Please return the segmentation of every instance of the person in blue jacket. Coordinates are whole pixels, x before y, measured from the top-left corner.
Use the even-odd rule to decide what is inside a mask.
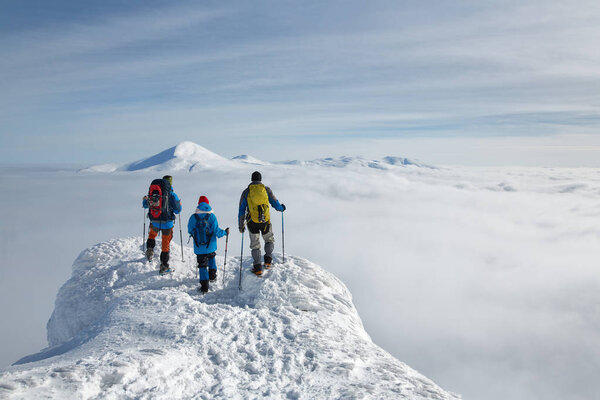
[[[199,271],[200,291],[205,294],[209,288],[209,281],[215,281],[217,277],[217,268],[215,259],[217,247],[217,239],[229,234],[229,227],[224,230],[219,227],[217,219],[213,213],[207,196],[200,196],[197,207],[194,214],[190,218],[188,224],[188,232],[194,240],[194,252],[197,257]]]
[[[163,274],[171,271],[169,264],[170,243],[173,236],[173,231],[175,215],[180,213],[182,208],[180,200],[178,196],[172,189],[172,176],[166,174],[162,179],[168,183],[169,193],[169,206],[170,214],[165,216],[159,220],[155,220],[149,215],[151,221],[147,243],[146,258],[151,261],[154,254],[155,240],[159,233],[162,232],[162,247],[160,257],[161,264],[159,272]],[[144,196],[142,203],[143,208],[149,208],[148,196]]]

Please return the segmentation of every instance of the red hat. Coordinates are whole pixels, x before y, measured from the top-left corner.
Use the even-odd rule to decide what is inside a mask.
[[[209,204],[209,201],[207,197],[205,196],[200,196],[199,201],[198,199],[198,204],[203,203]]]

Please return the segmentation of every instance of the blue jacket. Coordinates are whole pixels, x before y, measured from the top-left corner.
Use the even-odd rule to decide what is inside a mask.
[[[226,235],[226,232],[218,226],[218,222],[216,216],[212,213],[212,209],[208,203],[200,203],[194,213],[202,216],[205,214],[209,214],[208,223],[209,230],[212,234],[208,247],[204,245],[198,246],[194,243],[194,254],[208,254],[217,251],[217,238],[220,238]],[[197,220],[193,213],[188,222],[188,233],[191,235],[197,223]]]
[[[179,214],[182,209],[179,197],[173,190],[170,191],[169,199],[170,207],[174,214]],[[175,216],[173,214],[173,219],[168,221],[152,221],[151,223],[155,228],[162,229],[170,229],[174,227]],[[148,208],[148,203],[146,199],[143,199],[142,204],[143,208]]]

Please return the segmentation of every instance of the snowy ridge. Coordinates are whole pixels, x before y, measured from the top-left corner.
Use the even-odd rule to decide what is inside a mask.
[[[276,164],[307,166],[332,167],[336,168],[357,167],[363,167],[386,170],[391,166],[410,166],[432,168],[433,167],[402,157],[395,157],[389,156],[385,157],[381,160],[371,160],[358,156],[355,157],[345,156],[335,158],[331,157],[323,158],[307,161],[294,160],[278,162]]]
[[[119,165],[118,164],[114,164],[110,163],[112,164],[105,164],[97,165],[86,168],[79,170],[79,172],[88,173],[109,173],[117,171],[119,169]]]
[[[374,344],[366,333],[346,288],[337,278],[311,262],[297,257],[286,257],[286,264],[276,264],[261,280],[250,273],[251,259],[244,260],[243,292],[237,289],[239,258],[228,262],[225,286],[221,274],[206,296],[199,296],[195,291],[197,283],[193,269],[195,258],[191,249],[185,248],[185,264],[177,257],[182,248],[172,243],[173,264],[176,270],[171,276],[158,277],[155,264],[146,263],[140,252],[140,238],[110,240],[83,251],[74,263],[72,276],[59,291],[54,312],[48,324],[48,337],[51,347],[24,358],[0,374],[0,395],[4,398],[165,398],[219,398],[236,399],[259,398],[322,399],[357,398],[458,399]],[[223,259],[217,256],[217,265],[223,266]]]
[[[399,166],[405,167],[409,166],[416,167],[434,168],[425,164],[402,157],[385,157],[381,160],[370,160],[359,156],[355,157],[342,156],[335,158],[323,158],[307,161],[292,160],[288,161],[266,162],[246,154],[237,156],[229,160],[195,143],[186,141],[150,157],[120,166],[116,164],[104,164],[92,166],[78,171],[85,173],[110,173],[120,171],[137,171],[141,170],[158,171],[186,171],[190,172],[203,170],[240,168],[249,165],[256,165],[267,166],[271,165],[310,166],[332,167],[337,168],[355,167],[359,168],[363,167],[383,170]]]
[[[246,164],[265,165],[270,165],[270,163],[260,160],[252,156],[243,154],[245,155],[241,155],[233,157],[232,160],[242,163]]]
[[[186,170],[188,171],[221,167],[226,166],[231,164],[231,162],[217,154],[210,151],[203,147],[192,142],[186,141],[150,157],[119,167],[118,170],[125,171],[150,170],[161,171],[173,171]]]
[[[391,156],[387,156],[382,159],[383,164],[384,163],[390,165],[410,165],[423,167],[432,168],[432,166],[428,166],[428,165],[403,157]]]

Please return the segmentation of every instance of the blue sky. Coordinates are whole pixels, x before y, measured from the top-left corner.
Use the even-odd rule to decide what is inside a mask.
[[[3,162],[65,162],[82,163],[127,162],[147,156],[189,139],[226,157],[247,154],[267,160],[343,155],[404,156],[441,164],[504,165],[600,166],[600,5],[596,2],[520,1],[371,1],[276,1],[240,2],[0,1],[0,87],[0,155]]]

